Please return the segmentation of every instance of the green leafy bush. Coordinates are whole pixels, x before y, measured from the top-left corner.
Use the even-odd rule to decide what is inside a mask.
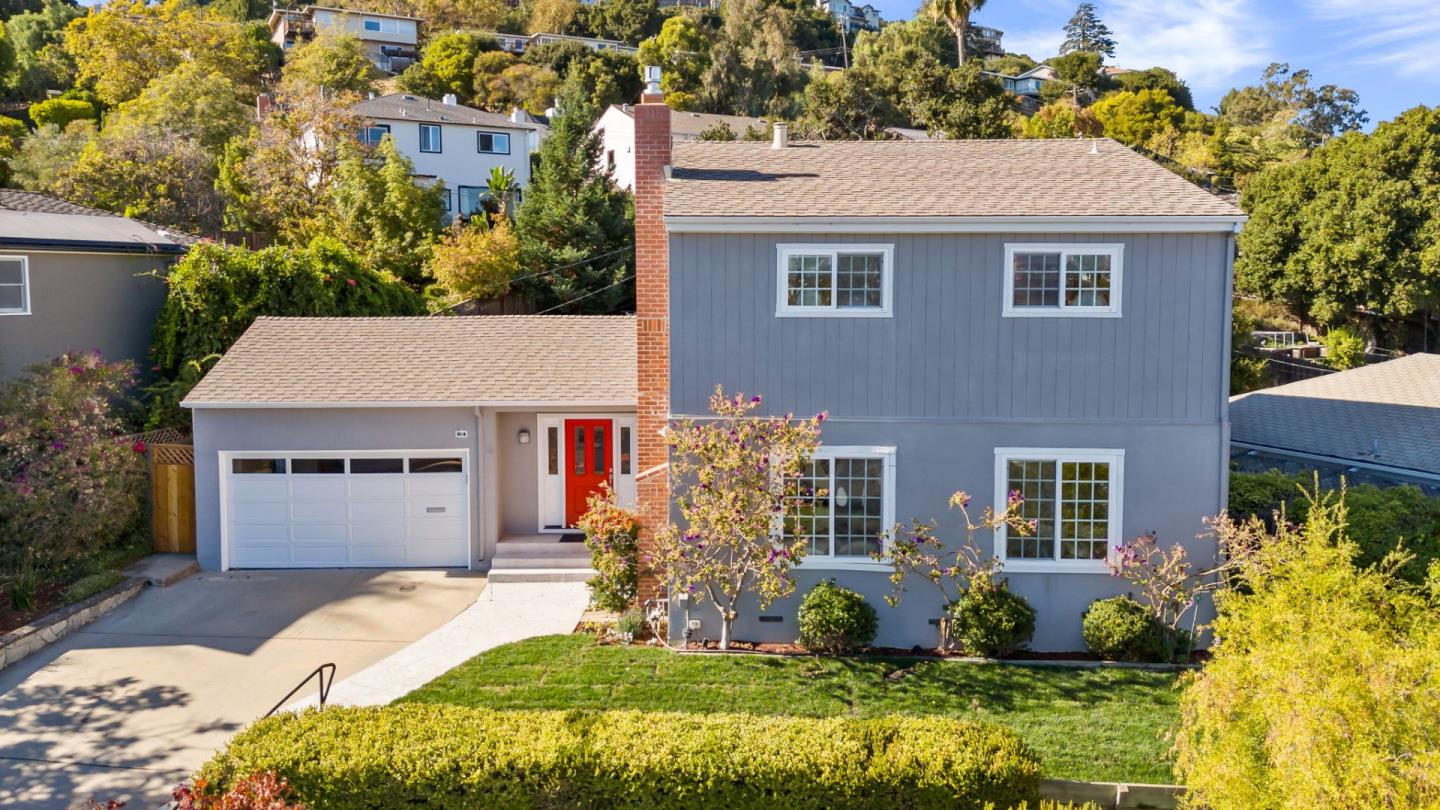
[[[76,99],[55,98],[33,104],[29,109],[30,117],[37,127],[53,124],[63,130],[69,123],[79,120],[93,120],[99,117],[96,106],[88,101]]]
[[[132,363],[106,364],[96,352],[70,353],[28,368],[24,375],[0,387],[0,574],[32,566],[46,576],[95,556],[128,534],[143,516],[146,478],[144,446],[119,439],[126,427],[116,411],[135,376]]]
[[[64,594],[64,600],[66,604],[74,604],[117,585],[125,580],[125,576],[118,571],[110,570],[84,577],[71,585]]]
[[[1396,571],[1402,579],[1413,584],[1423,583],[1431,563],[1440,559],[1440,497],[1428,496],[1416,486],[1380,487],[1364,484],[1346,488],[1344,501],[1347,538],[1358,548],[1356,563],[1364,567],[1375,566],[1398,547],[1414,556]],[[1289,475],[1275,470],[1258,473],[1231,472],[1229,513],[1237,519],[1253,516],[1269,521],[1274,513],[1283,508],[1290,520],[1308,510],[1308,498],[1303,488],[1313,488],[1315,478],[1310,474]],[[1335,491],[1323,491],[1322,497],[1335,495]]]
[[[1165,629],[1144,606],[1127,595],[1093,601],[1082,618],[1082,636],[1089,650],[1102,658],[1129,661],[1167,661],[1171,658],[1166,649]]]
[[[828,654],[842,654],[854,652],[868,645],[875,637],[878,627],[877,613],[861,594],[839,586],[830,581],[822,581],[806,594],[798,609],[799,644],[809,651]]]
[[[197,244],[169,273],[167,298],[155,325],[153,353],[158,370],[166,381],[195,381],[211,356],[224,353],[259,316],[385,316],[422,314],[423,300],[399,279],[367,269],[353,252],[333,237],[318,237],[305,247],[277,246],[254,252],[242,248],[210,243]],[[193,386],[166,387],[162,381],[163,396],[157,399],[155,409],[174,415],[173,405]]]
[[[345,808],[484,807],[490,810],[549,807],[726,809],[741,807],[804,810],[827,808],[984,808],[988,802],[1003,808],[1038,799],[1039,759],[1013,731],[988,724],[936,717],[828,718],[759,717],[750,715],[559,711],[498,711],[452,706],[402,704],[380,708],[336,708],[265,718],[237,736],[199,772],[209,792],[222,792],[234,781],[256,772],[273,771],[293,786],[297,800],[314,810]]]
[[[601,610],[622,611],[634,603],[638,594],[638,545],[639,521],[635,512],[619,506],[607,482],[588,499],[586,513],[576,522],[585,534],[585,542],[591,553],[592,566],[598,574],[587,581],[593,605]]]
[[[646,626],[645,616],[641,610],[632,607],[626,610],[619,616],[616,626],[617,632],[627,640],[631,640],[644,633]]]
[[[1284,808],[1431,808],[1440,806],[1440,742],[1434,733],[1440,712],[1440,601],[1403,581],[1387,569],[1356,566],[1359,548],[1345,537],[1339,499],[1327,498],[1290,519],[1304,518],[1301,528],[1286,522],[1271,530],[1258,523],[1220,525],[1220,533],[1239,538],[1229,546],[1249,549],[1239,576],[1247,587],[1218,593],[1213,656],[1204,669],[1188,677],[1181,699],[1182,723],[1176,739],[1177,774],[1190,791],[1189,804],[1219,810],[1280,810]]]
[[[1341,326],[1329,329],[1321,341],[1325,351],[1324,359],[1327,365],[1338,370],[1346,370],[1356,368],[1365,364],[1365,341],[1355,330],[1348,327]]]
[[[1023,647],[1034,636],[1036,612],[1026,599],[1008,590],[1008,582],[977,579],[949,606],[950,632],[967,653],[989,657],[1004,657]]]

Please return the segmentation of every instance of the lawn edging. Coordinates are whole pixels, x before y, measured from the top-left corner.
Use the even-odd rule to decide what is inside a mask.
[[[1092,803],[1107,810],[1175,810],[1186,789],[1182,786],[1170,785],[1093,782],[1047,778],[1040,781],[1040,794],[1043,799],[1076,804]]]
[[[946,656],[918,653],[858,653],[840,656],[825,656],[809,653],[791,653],[760,650],[733,650],[687,649],[662,644],[655,646],[680,655],[703,657],[708,656],[749,656],[798,659],[822,657],[827,658],[854,658],[874,660],[901,660],[932,661],[945,663],[985,664],[1043,668],[1084,669],[1122,669],[1159,672],[1173,672],[1196,671],[1203,668],[1203,664],[1126,662],[1122,661],[1075,659],[1010,659],[964,656]]]
[[[146,579],[132,577],[106,590],[73,604],[63,607],[0,637],[0,669],[10,666],[48,646],[134,598],[146,585]]]

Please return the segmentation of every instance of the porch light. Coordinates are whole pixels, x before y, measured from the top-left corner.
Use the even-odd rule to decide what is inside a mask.
[[[530,443],[531,439],[531,434],[528,428],[521,428],[518,432],[517,438],[519,443],[523,445]]]

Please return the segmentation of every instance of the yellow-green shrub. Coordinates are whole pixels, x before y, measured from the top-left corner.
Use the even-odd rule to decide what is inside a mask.
[[[1181,700],[1182,724],[1176,743],[1178,772],[1190,791],[1190,806],[1221,810],[1281,810],[1285,808],[1440,808],[1440,744],[1435,725],[1440,715],[1440,611],[1435,596],[1405,583],[1386,565],[1363,569],[1352,564],[1360,549],[1344,535],[1345,512],[1332,497],[1312,505],[1303,528],[1283,524],[1272,534],[1255,522],[1238,528],[1222,522],[1221,532],[1241,538],[1243,587],[1218,593],[1213,658],[1187,686]]]
[[[297,798],[309,808],[412,808],[418,806],[508,808],[786,808],[963,808],[1006,807],[1038,799],[1039,759],[1013,732],[993,725],[934,717],[893,717],[880,719],[763,717],[746,715],[560,711],[495,711],[463,707],[407,704],[381,708],[341,708],[268,718],[240,734],[201,770],[208,790],[223,790],[230,782],[256,772],[273,771],[293,784]]]

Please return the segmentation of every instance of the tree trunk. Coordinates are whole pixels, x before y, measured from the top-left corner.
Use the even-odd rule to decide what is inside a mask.
[[[969,24],[968,18],[962,18],[956,22],[955,30],[957,41],[957,67],[963,67],[966,56],[966,42]]]
[[[728,650],[729,648],[733,616],[728,613],[722,616],[722,621],[721,634],[719,644],[720,650]]]

